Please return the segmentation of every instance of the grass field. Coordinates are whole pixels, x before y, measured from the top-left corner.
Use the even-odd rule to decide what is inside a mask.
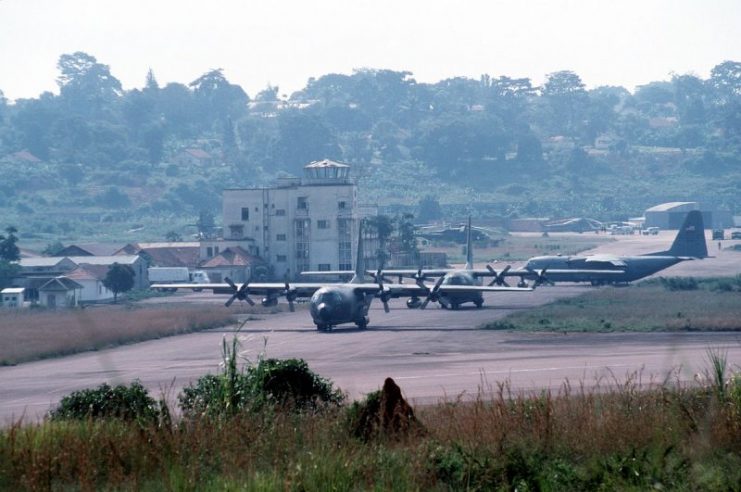
[[[741,293],[732,291],[712,291],[703,289],[670,291],[658,283],[648,283],[619,288],[615,287],[600,288],[577,297],[559,300],[550,304],[515,313],[503,319],[488,324],[482,327],[488,329],[578,332],[637,331],[719,331],[724,330],[741,331]]]
[[[196,417],[172,423],[167,419],[154,423],[115,420],[49,421],[33,425],[15,424],[0,431],[0,490],[176,490],[319,491],[396,490],[401,491],[496,490],[737,490],[741,481],[741,380],[687,387],[669,383],[651,387],[640,386],[638,375],[624,383],[590,390],[564,385],[561,391],[533,396],[510,394],[506,385],[483,391],[476,402],[447,401],[415,410],[422,428],[406,434],[382,434],[365,441],[352,435],[346,407],[323,411],[292,413],[277,408],[225,417]]]
[[[109,305],[82,309],[60,310],[27,310],[5,311],[0,317],[0,365],[8,365],[38,359],[66,355],[74,353],[218,327],[234,322],[235,315],[244,312],[244,308],[234,307],[227,309],[220,305],[207,306],[139,307]]]
[[[480,247],[474,244],[474,259],[478,262],[490,262],[495,260],[504,261],[522,261],[534,256],[554,254],[575,254],[595,247],[606,242],[615,241],[611,237],[603,234],[585,233],[583,234],[552,234],[548,237],[542,237],[538,235],[511,235],[504,237],[497,247],[485,246]],[[423,251],[440,252],[447,253],[449,263],[465,263],[465,248],[461,245],[426,247]]]

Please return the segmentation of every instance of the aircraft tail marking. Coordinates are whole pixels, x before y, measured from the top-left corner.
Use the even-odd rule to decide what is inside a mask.
[[[666,251],[650,254],[653,256],[664,255],[681,257],[702,258],[708,257],[708,253],[705,235],[702,213],[699,211],[690,211],[687,215],[681,228],[680,228],[670,249]]]

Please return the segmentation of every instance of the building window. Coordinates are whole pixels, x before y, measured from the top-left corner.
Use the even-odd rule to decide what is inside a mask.
[[[207,253],[206,252],[208,258],[213,257],[213,248],[211,247],[207,247],[206,249]]]
[[[277,234],[276,239],[278,241],[286,241],[287,239],[287,238],[286,234]]]
[[[254,211],[257,212],[259,212],[259,207],[256,206]]]
[[[276,257],[276,261],[279,262],[285,263],[287,260],[287,256],[285,255],[277,255]]]
[[[310,256],[310,245],[311,241],[310,232],[310,219],[297,219],[294,224],[295,252],[296,264],[296,268],[298,272],[309,270],[310,266],[309,262]]]
[[[231,237],[234,238],[242,238],[244,233],[244,226],[242,225],[230,225],[229,228]]]
[[[331,269],[331,264],[325,263],[318,265],[318,270],[321,271],[330,271]]]
[[[284,209],[276,209],[275,215],[278,216],[285,216],[286,214],[286,210]]]
[[[255,230],[254,228],[255,231],[260,231],[260,227],[259,226],[255,226]]]
[[[219,254],[219,248],[220,247],[216,246],[214,248],[214,254],[217,255]]]
[[[297,200],[297,209],[302,210],[308,210],[308,201],[307,197],[298,197]]]
[[[337,220],[338,238],[338,261],[340,266],[340,270],[352,270],[352,219],[347,218],[343,218]]]
[[[248,221],[249,219],[249,208],[247,207],[242,207],[241,210],[241,220],[244,221]]]
[[[318,219],[317,224],[318,229],[328,229],[329,227],[329,221],[327,220],[319,220]]]
[[[338,209],[341,210],[345,210],[346,208],[346,203],[345,201],[342,201],[338,202]]]

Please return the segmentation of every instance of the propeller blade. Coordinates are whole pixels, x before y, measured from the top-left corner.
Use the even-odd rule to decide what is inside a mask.
[[[285,287],[284,294],[288,303],[290,312],[295,312],[294,299],[295,301],[295,292],[290,287],[288,280],[285,280]]]
[[[491,274],[492,276],[493,277],[491,281],[488,285],[490,287],[496,284],[498,275],[496,271],[488,264],[487,263],[486,268]]]
[[[497,281],[499,285],[503,285],[504,286],[509,287],[509,285],[506,281],[506,276],[507,272],[511,269],[511,265],[507,265],[498,276],[498,277]]]
[[[430,289],[427,296],[423,302],[420,306],[420,309],[425,309],[427,305],[430,301],[437,301],[438,299],[437,293],[445,278],[446,277],[442,276],[438,278],[438,279],[432,289]]]
[[[248,284],[249,283],[244,283],[240,289],[240,299],[245,300],[250,306],[254,306],[255,302],[249,297]]]
[[[533,285],[535,287],[545,283],[549,285],[555,285],[552,281],[548,279],[545,275],[547,268],[545,268],[541,270],[536,272],[537,277]]]
[[[377,279],[379,290],[378,296],[379,296],[383,305],[385,313],[389,313],[390,311],[388,304],[389,296],[389,290],[383,286],[383,277],[381,273],[381,269],[379,267]]]
[[[237,299],[239,294],[238,292],[238,288],[237,287],[229,277],[225,277],[224,279],[225,281],[230,287],[233,291],[233,295],[225,302],[225,306],[228,307]]]

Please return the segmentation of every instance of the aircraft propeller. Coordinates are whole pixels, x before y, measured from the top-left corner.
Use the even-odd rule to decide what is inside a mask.
[[[294,302],[297,296],[296,290],[291,288],[288,280],[286,278],[285,283],[285,287],[281,294],[284,295],[288,303],[290,312],[295,312]]]
[[[496,285],[509,287],[509,285],[506,281],[506,276],[507,272],[511,269],[511,265],[507,265],[501,272],[497,274],[497,273],[491,266],[487,264],[486,266],[487,270],[491,273],[493,277],[492,281],[487,285],[491,286]]]
[[[378,295],[383,305],[385,313],[389,313],[390,311],[388,304],[388,302],[391,297],[391,293],[389,288],[383,285],[382,281],[378,280],[379,291]]]
[[[438,292],[441,285],[445,277],[441,275],[438,279],[432,289],[430,289],[427,296],[420,306],[420,309],[425,309],[427,305],[430,301],[435,301],[435,302],[439,300]]]
[[[555,283],[546,277],[545,274],[547,269],[545,268],[538,271],[534,271],[536,278],[533,284],[533,288],[543,284],[547,284],[551,286],[555,286]]]
[[[236,300],[243,300],[247,302],[250,306],[254,306],[255,304],[253,300],[249,296],[248,282],[243,283],[239,288],[234,283],[230,278],[226,277],[224,279],[233,291],[232,296],[226,301],[225,306],[228,307]]]

